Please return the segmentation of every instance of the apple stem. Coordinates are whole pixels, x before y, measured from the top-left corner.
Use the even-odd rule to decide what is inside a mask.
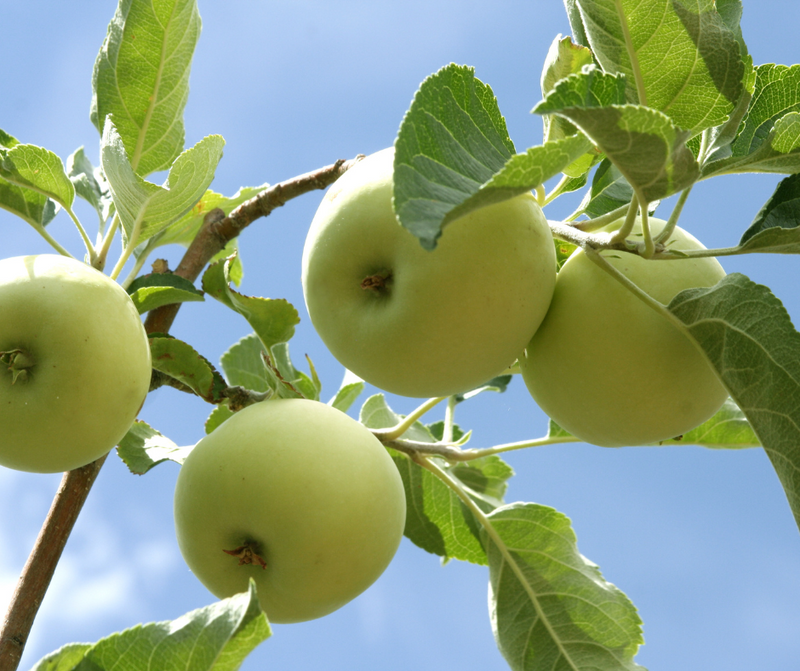
[[[248,543],[247,543],[232,550],[222,550],[227,554],[235,557],[239,560],[238,565],[244,565],[257,564],[263,569],[267,569],[267,565],[265,561],[255,550],[255,546]]]

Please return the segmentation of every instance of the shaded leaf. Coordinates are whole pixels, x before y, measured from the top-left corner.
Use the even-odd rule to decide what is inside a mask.
[[[71,207],[75,194],[75,188],[66,173],[61,159],[54,153],[42,147],[28,144],[16,144],[12,149],[0,149],[0,177],[18,186],[30,189],[52,199],[64,207]]]
[[[582,671],[642,670],[632,660],[642,642],[641,621],[633,604],[619,589],[604,579],[597,567],[578,552],[575,536],[567,517],[551,508],[531,503],[515,503],[497,509],[487,516],[494,533],[481,532],[488,549],[490,576],[490,615],[497,645],[513,671],[549,671],[555,669]]]
[[[800,175],[793,175],[782,180],[776,190],[755,218],[753,223],[743,235],[739,243],[743,251],[751,251],[781,253],[800,253]]]
[[[27,188],[18,186],[0,177],[0,207],[20,217],[36,229],[40,229],[47,225],[57,214],[57,205],[45,195]],[[5,149],[12,149],[20,144],[17,139],[0,129],[0,161]]]
[[[107,116],[112,115],[133,170],[141,176],[169,168],[184,148],[184,133],[183,112],[188,98],[190,65],[202,25],[195,0],[121,0],[108,27],[107,35],[95,62],[92,81],[93,95],[90,117],[98,131],[103,135]]]
[[[249,334],[230,347],[221,357],[220,363],[228,383],[232,386],[239,386],[258,392],[266,392],[271,388],[268,381],[268,376],[265,365],[263,355],[266,351],[258,336],[254,334]]]
[[[625,74],[627,83],[627,100],[654,108],[667,114],[675,126],[688,130],[690,135],[724,123],[744,93],[748,63],[743,62],[737,34],[716,10],[714,0],[654,0],[645,4],[634,0],[576,0],[582,24],[595,57],[605,72]],[[647,100],[640,99],[636,80],[640,82]]]
[[[800,527],[800,334],[795,329],[785,308],[767,287],[756,284],[743,275],[736,273],[728,276],[712,288],[687,290],[677,294],[668,307],[703,351],[735,402],[747,418],[758,440],[763,446],[777,473],[797,522]]]
[[[154,336],[149,338],[153,368],[177,380],[191,389],[207,402],[216,404],[225,399],[224,392],[227,386],[223,378],[210,363],[188,344],[175,338]]]

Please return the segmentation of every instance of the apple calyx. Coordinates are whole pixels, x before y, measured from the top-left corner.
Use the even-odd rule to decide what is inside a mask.
[[[12,376],[12,384],[16,384],[17,380],[23,381],[27,380],[31,368],[34,368],[34,362],[30,354],[24,350],[19,349],[0,352],[0,362],[6,365]]]
[[[232,550],[227,550],[223,549],[223,552],[239,559],[239,565],[254,564],[260,565],[262,569],[266,569],[267,565],[265,561],[255,550],[252,544],[247,543]]]
[[[365,290],[370,290],[376,293],[384,293],[388,290],[388,286],[392,278],[391,273],[387,272],[385,273],[378,273],[365,277],[360,284],[361,288]]]

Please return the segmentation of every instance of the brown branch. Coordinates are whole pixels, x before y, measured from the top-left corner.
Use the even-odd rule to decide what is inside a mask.
[[[176,269],[175,274],[194,282],[210,259],[224,248],[227,243],[236,237],[251,223],[260,217],[267,216],[274,210],[294,198],[314,190],[326,189],[364,156],[359,154],[355,159],[349,160],[340,159],[333,164],[271,186],[235,209],[226,217],[220,209],[212,210],[207,214],[203,225]],[[148,314],[145,325],[148,332],[168,333],[181,304],[170,304],[158,308]]]
[[[107,455],[86,466],[65,473],[33,549],[21,574],[7,611],[0,635],[0,671],[17,671],[30,631],[64,548],[88,494],[105,460]],[[174,273],[194,282],[208,261],[255,219],[265,216],[291,199],[313,190],[326,188],[363,157],[359,156],[351,161],[340,160],[331,165],[272,186],[237,208],[226,218],[221,210],[213,210],[207,214],[203,225]],[[144,325],[148,333],[167,333],[178,311],[179,304],[164,306],[149,313]]]
[[[24,567],[11,600],[0,634],[0,671],[15,671],[18,666],[33,623],[67,541],[90,490],[106,457],[105,456],[88,465],[65,473],[38,538]]]

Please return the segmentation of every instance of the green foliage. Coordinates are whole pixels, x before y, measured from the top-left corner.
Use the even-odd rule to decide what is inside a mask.
[[[202,292],[198,291],[191,282],[179,276],[169,273],[152,273],[138,278],[128,286],[127,290],[133,302],[140,314],[153,310],[164,305],[192,301],[204,301]]]
[[[188,344],[173,337],[160,337],[156,334],[149,337],[153,368],[180,383],[209,403],[219,403],[225,398],[224,393],[227,387],[223,378],[210,363]]]
[[[743,251],[753,251],[779,253],[800,253],[800,176],[795,174],[782,180],[774,193],[757,215],[753,223],[743,235],[739,243]]]
[[[130,165],[135,173],[142,176],[168,168],[183,150],[184,144],[183,112],[188,98],[190,65],[200,32],[201,22],[195,0],[121,0],[94,66],[91,120],[99,132],[104,135],[108,116],[112,116],[124,152],[130,157]]]
[[[140,625],[105,638],[93,644],[74,644],[66,646],[42,659],[33,667],[33,671],[66,671],[88,669],[95,671],[145,671],[155,668],[194,671],[235,671],[254,648],[272,634],[265,615],[260,608],[254,584],[251,580],[249,591],[191,612],[173,621]]]
[[[800,338],[783,306],[768,288],[754,283],[741,274],[731,274],[712,288],[683,291],[674,298],[668,308],[680,321],[699,346],[752,426],[755,435],[769,457],[783,486],[796,521],[800,524],[800,420]]]
[[[514,671],[543,671],[551,669],[600,670],[642,670],[631,660],[643,642],[640,619],[634,606],[622,592],[603,578],[597,567],[578,552],[575,536],[567,517],[551,508],[531,503],[515,503],[496,509],[487,516],[494,532],[483,531],[482,537],[488,548],[490,576],[490,611],[495,638],[502,653]]]
[[[175,443],[142,420],[136,420],[117,447],[117,454],[133,474],[142,475],[155,466],[167,460],[182,464],[193,446],[179,447]]]

